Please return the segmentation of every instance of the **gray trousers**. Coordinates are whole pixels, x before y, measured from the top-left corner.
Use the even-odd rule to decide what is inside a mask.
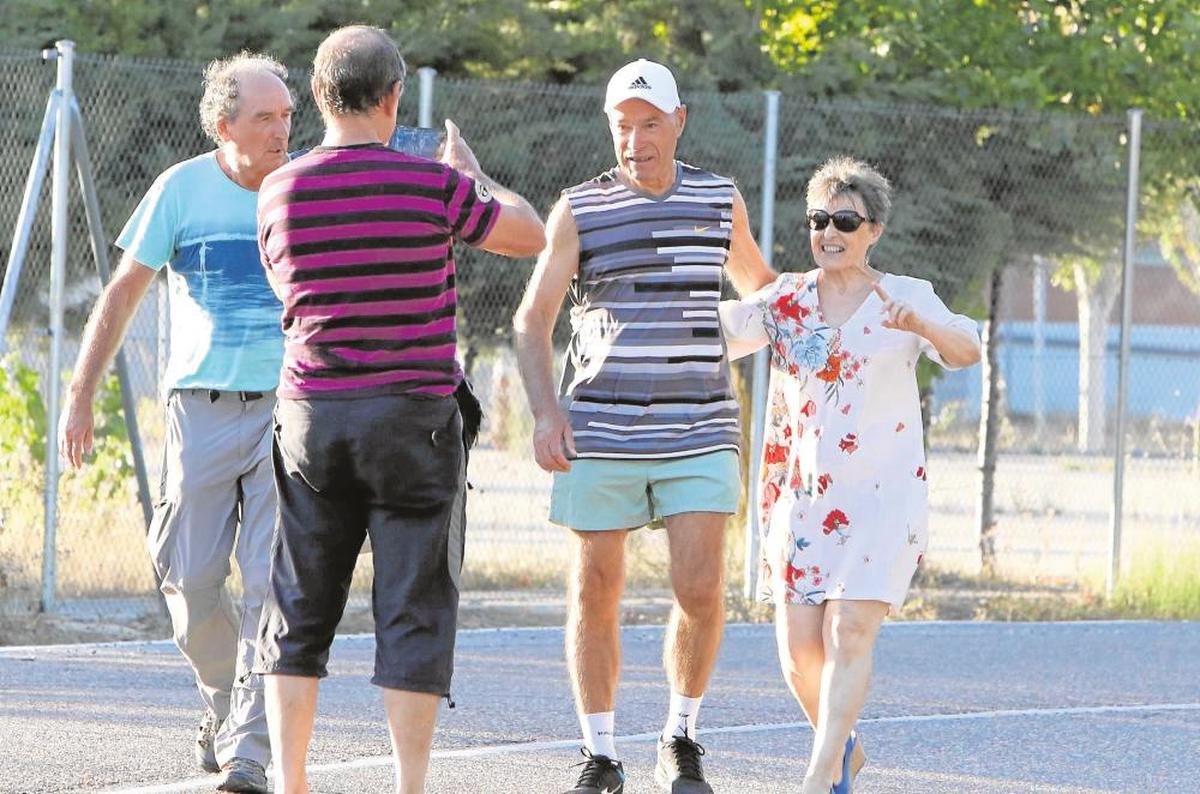
[[[271,461],[274,395],[243,402],[235,392],[222,392],[214,402],[207,390],[174,390],[167,401],[164,461],[160,494],[148,538],[149,551],[162,582],[161,587],[171,617],[175,642],[192,667],[203,703],[224,721],[214,742],[218,763],[223,764],[233,757],[249,758],[267,766],[270,751],[262,678],[252,673],[258,624],[269,581],[270,549],[277,504]],[[242,604],[235,604],[225,586],[235,556],[243,583]]]

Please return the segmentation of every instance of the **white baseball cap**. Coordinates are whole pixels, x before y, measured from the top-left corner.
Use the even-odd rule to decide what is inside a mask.
[[[629,99],[640,99],[648,102],[666,113],[671,113],[681,105],[675,80],[670,70],[664,65],[645,59],[639,59],[618,69],[608,81],[604,109],[606,113],[622,102]]]

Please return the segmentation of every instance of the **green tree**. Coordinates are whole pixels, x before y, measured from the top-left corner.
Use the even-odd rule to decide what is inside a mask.
[[[839,81],[823,83],[827,92],[898,99],[920,99],[960,108],[1001,108],[1043,112],[1066,111],[1116,119],[1093,130],[1096,141],[1064,150],[1061,168],[1044,169],[1058,136],[1039,133],[1015,144],[1009,157],[972,157],[970,167],[950,183],[969,196],[980,185],[1001,244],[977,252],[995,251],[995,260],[981,262],[981,272],[993,272],[991,291],[997,292],[1004,266],[1031,264],[1037,256],[1059,261],[1058,281],[1075,285],[1080,297],[1081,344],[1080,447],[1094,450],[1103,439],[1103,353],[1108,311],[1115,296],[1122,215],[1122,169],[1125,157],[1116,114],[1138,105],[1155,117],[1194,120],[1200,108],[1200,87],[1194,79],[1200,19],[1188,0],[1132,0],[1118,4],[1091,0],[882,0],[830,0],[822,2],[756,1],[770,54],[796,85],[815,73],[840,75]],[[984,368],[989,375],[981,429],[980,539],[984,569],[991,565],[995,518],[991,509],[997,414],[992,403],[1000,396],[993,369]],[[1197,149],[1193,147],[1183,171],[1197,174]],[[988,328],[994,323],[995,301],[989,301]],[[992,140],[991,124],[980,124],[980,131]],[[1087,195],[1087,205],[1072,199]]]

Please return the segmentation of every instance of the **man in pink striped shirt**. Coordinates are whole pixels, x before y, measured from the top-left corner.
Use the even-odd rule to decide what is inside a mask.
[[[454,238],[506,257],[533,256],[544,244],[544,226],[528,202],[488,179],[451,122],[441,162],[389,150],[406,69],[393,40],[377,28],[351,26],[329,35],[317,50],[311,87],[327,128],[323,144],[275,172],[260,188],[259,244],[264,266],[283,305],[284,348],[273,459],[281,506],[268,600],[263,612],[257,670],[266,674],[267,713],[276,768],[276,792],[307,792],[304,767],[315,711],[318,678],[325,676],[329,647],[344,608],[358,551],[369,533],[375,559],[374,607],[377,651],[373,682],[383,688],[400,792],[422,792],[439,698],[449,696],[463,539],[465,472],[463,423],[455,396],[463,377],[456,359]]]

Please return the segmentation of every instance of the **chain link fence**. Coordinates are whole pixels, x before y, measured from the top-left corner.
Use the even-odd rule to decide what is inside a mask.
[[[685,93],[689,115],[679,157],[737,179],[754,227],[774,223],[773,263],[780,270],[810,269],[803,190],[814,169],[829,156],[846,153],[875,163],[895,184],[895,210],[872,262],[883,270],[928,278],[948,304],[985,321],[992,289],[998,289],[999,453],[994,485],[998,567],[1019,578],[1102,579],[1108,547],[1113,466],[1120,280],[1129,144],[1126,119],[982,112],[781,97],[773,219],[762,219],[766,103],[762,94]],[[1187,190],[1196,185],[1197,126],[1148,124],[1143,143],[1142,224],[1135,277],[1128,416],[1131,440],[1125,510],[1126,548],[1196,539],[1200,524],[1197,399],[1200,394],[1200,227]],[[500,590],[561,592],[570,548],[565,532],[546,523],[550,481],[528,454],[531,425],[511,346],[510,322],[531,265],[464,249],[459,252],[460,346],[465,365],[482,396],[488,419],[472,462],[465,599]],[[434,82],[434,119],[454,118],[488,173],[547,212],[561,190],[611,167],[615,159],[601,110],[603,88],[446,80]],[[74,86],[84,117],[107,239],[112,240],[154,177],[172,164],[209,149],[197,121],[201,64],[79,55]],[[0,398],[0,609],[29,609],[40,587],[45,416],[37,414],[46,374],[50,244],[48,181],[6,339],[9,351]],[[60,484],[57,594],[64,607],[107,616],[151,603],[153,582],[114,383],[98,399],[99,459],[81,473],[67,473]],[[979,368],[948,374],[924,369],[929,421],[932,564],[969,573],[979,569],[979,415],[984,386]],[[9,99],[0,110],[0,247],[6,257],[53,72],[35,53],[0,52],[0,87]],[[126,340],[151,484],[156,484],[163,426],[159,384],[165,360],[169,319],[161,277],[143,302]],[[83,212],[73,186],[64,362],[74,362],[82,325],[101,287],[88,248]],[[663,533],[646,532],[632,540],[629,587],[646,594],[665,586]],[[297,103],[291,147],[305,149],[320,140],[320,122],[301,69],[289,78]],[[417,91],[414,79],[400,107],[401,123],[416,124]],[[357,576],[352,605],[368,602],[369,564]]]

